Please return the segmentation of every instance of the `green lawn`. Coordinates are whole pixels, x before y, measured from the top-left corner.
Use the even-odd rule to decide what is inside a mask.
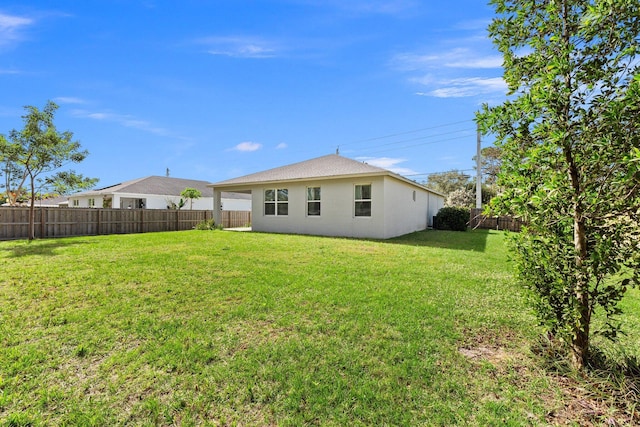
[[[340,426],[423,425],[547,425],[547,414],[567,405],[556,380],[539,368],[529,348],[538,334],[532,314],[524,306],[519,288],[513,284],[502,234],[494,231],[454,232],[428,231],[388,241],[375,241],[220,231],[180,232],[72,238],[26,242],[0,242],[0,257],[5,270],[0,285],[0,425],[330,425]],[[623,318],[631,330],[638,326],[638,296],[636,291],[626,303],[636,315]],[[637,336],[630,337],[627,348],[638,350]]]

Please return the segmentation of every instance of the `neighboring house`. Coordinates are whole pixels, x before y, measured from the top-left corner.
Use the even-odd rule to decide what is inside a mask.
[[[223,191],[251,193],[252,201],[252,227],[253,231],[367,238],[389,238],[432,227],[432,218],[444,204],[444,196],[417,183],[385,169],[373,166],[337,155],[329,155],[212,184],[215,199],[222,197]],[[221,211],[214,209],[214,217],[218,223]]]
[[[68,199],[66,196],[59,196],[59,197],[43,199],[35,201],[35,207],[60,207],[65,205]],[[29,206],[30,204],[30,200],[26,205]]]
[[[205,181],[156,176],[150,176],[129,181],[103,188],[70,195],[68,201],[68,207],[132,209],[165,209],[178,205],[181,198],[180,194],[186,187],[198,189],[202,194],[201,198],[193,200],[193,206],[190,200],[185,200],[184,210],[213,210],[213,190],[208,186],[209,182]],[[248,194],[231,193],[225,192],[221,198],[221,209],[232,211],[251,211],[251,198]]]
[[[66,206],[67,198],[68,197],[62,196],[59,197],[42,199],[38,199],[34,202],[36,207],[57,207]],[[27,207],[31,205],[30,199],[27,201],[18,205],[18,206]],[[3,207],[7,207],[11,206],[8,202],[1,205]]]

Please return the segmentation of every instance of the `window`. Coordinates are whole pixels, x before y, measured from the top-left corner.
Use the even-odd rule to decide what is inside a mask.
[[[307,187],[307,216],[320,216],[321,212],[321,187]]]
[[[88,206],[91,207],[95,207],[95,199],[93,198],[89,198],[88,201]]]
[[[371,184],[365,185],[355,185],[355,215],[356,217],[360,216],[369,217],[371,216]]]
[[[284,216],[288,215],[288,189],[266,189],[265,193],[264,214],[271,216]]]
[[[120,198],[120,209],[140,209],[144,208],[146,199],[130,198]],[[177,206],[174,202],[172,206],[170,205],[166,207],[170,210],[173,206]]]
[[[79,201],[78,199],[74,199],[72,202],[73,207],[79,207]]]

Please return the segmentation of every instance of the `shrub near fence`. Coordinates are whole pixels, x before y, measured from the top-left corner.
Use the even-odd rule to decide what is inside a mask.
[[[212,212],[200,210],[167,210],[121,209],[68,208],[35,208],[35,238],[42,238],[91,235],[120,234],[188,230],[193,229],[198,223],[212,218]],[[0,240],[21,239],[28,237],[29,207],[8,207],[0,209]]]
[[[482,215],[483,209],[471,209],[469,226],[472,228],[506,230],[517,232],[521,231],[522,221],[508,216],[500,216],[496,217]]]

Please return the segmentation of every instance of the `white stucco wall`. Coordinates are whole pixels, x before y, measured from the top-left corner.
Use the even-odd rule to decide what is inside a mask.
[[[388,176],[378,176],[368,178],[297,182],[278,185],[258,186],[252,188],[252,227],[253,231],[367,238],[389,238],[425,229],[431,225],[430,212],[438,210],[444,203],[444,199],[421,188]],[[266,189],[287,188],[289,193],[288,216],[264,215],[264,194]],[[372,184],[372,215],[368,217],[355,217],[355,185]],[[306,212],[307,202],[306,197],[307,187],[321,187],[321,216],[308,216]]]
[[[112,208],[117,209],[121,208],[121,199],[145,199],[145,209],[167,209],[167,205],[172,201],[178,205],[180,198],[179,196],[147,195],[120,193],[115,193],[112,198]],[[69,207],[89,207],[89,199],[95,199],[95,208],[103,208],[103,195],[95,196],[69,196]],[[222,198],[222,202],[223,210],[228,210],[251,211],[251,200],[235,199]],[[202,197],[193,201],[193,210],[213,210],[213,197]],[[181,209],[189,211],[191,204],[187,200],[185,206]],[[73,200],[78,200],[79,206],[73,206]]]
[[[429,204],[429,197],[430,193],[426,191],[399,180],[388,177],[384,181],[385,187],[385,237],[394,237],[426,229],[428,224],[427,219]]]
[[[222,210],[229,211],[251,211],[252,202],[251,199],[236,199],[222,198]]]
[[[384,205],[383,194],[384,188],[383,177],[374,177],[361,180],[346,180],[315,181],[288,183],[277,187],[289,189],[289,212],[287,216],[272,216],[264,215],[264,190],[275,187],[269,186],[252,187],[252,227],[254,231],[317,235],[370,238],[385,238],[384,231]],[[372,184],[372,217],[355,217],[354,187],[358,184]],[[307,187],[316,187],[321,186],[321,216],[307,216],[306,211],[307,202],[306,195]]]
[[[167,209],[167,205],[172,201],[177,205],[182,197],[178,196],[156,196],[154,195],[150,196],[148,195],[143,197],[147,199],[146,209]],[[181,199],[185,200],[185,204],[182,210],[213,210],[213,197],[203,197],[194,200],[191,206],[191,201],[183,198]]]
[[[89,202],[90,198],[95,200],[95,208],[102,208],[102,203],[103,201],[102,196],[84,197],[75,197],[71,196],[73,197],[69,197],[68,204],[69,207],[73,207],[86,208],[90,207]],[[74,207],[73,201],[78,200],[78,205]]]
[[[428,215],[428,226],[431,227],[433,226],[433,218],[444,205],[445,201],[444,196],[440,196],[429,192]]]

